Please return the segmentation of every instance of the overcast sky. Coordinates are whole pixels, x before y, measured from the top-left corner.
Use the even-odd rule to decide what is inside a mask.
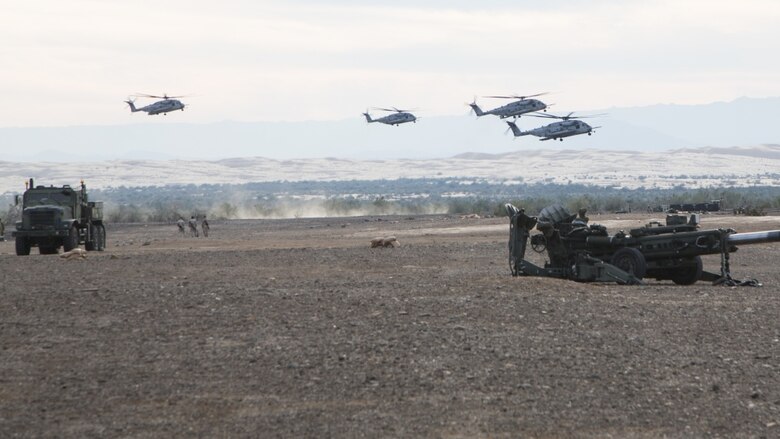
[[[178,122],[335,120],[357,117],[369,106],[418,107],[422,116],[467,114],[465,103],[480,95],[553,92],[544,99],[564,111],[664,103],[693,104],[732,100],[741,96],[758,97],[780,96],[780,2],[773,0],[655,0],[373,1],[144,0],[122,1],[85,0],[0,1],[0,127],[126,124],[140,122]],[[132,93],[186,94],[187,110],[162,118],[130,113],[123,102]],[[479,98],[486,108],[501,103]]]

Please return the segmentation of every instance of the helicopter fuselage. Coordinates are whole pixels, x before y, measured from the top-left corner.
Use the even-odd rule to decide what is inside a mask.
[[[529,131],[529,134],[540,137],[540,141],[562,139],[566,137],[583,134],[591,134],[593,130],[593,127],[586,123],[578,120],[566,120],[562,121],[556,122]]]
[[[127,101],[128,104],[132,112],[143,111],[150,115],[164,114],[171,111],[184,110],[185,104],[176,99],[166,99],[138,108],[135,107],[133,101]]]
[[[365,116],[368,123],[372,123],[376,122],[385,124],[390,125],[399,125],[405,123],[412,122],[416,122],[417,118],[412,114],[408,112],[396,112],[382,117],[377,119],[373,119],[368,113],[364,113]]]
[[[173,111],[184,110],[184,105],[181,101],[173,99],[169,99],[167,100],[159,101],[144,107],[140,110],[145,111],[150,115],[154,115],[161,114]]]
[[[583,134],[591,135],[595,128],[588,124],[579,120],[562,120],[564,121],[555,122],[541,127],[526,131],[521,131],[514,122],[507,122],[515,137],[530,135],[538,137],[540,141],[553,140],[563,140],[563,138]]]
[[[482,111],[475,103],[469,104],[478,116],[491,115],[499,116],[500,118],[517,117],[527,113],[541,111],[546,111],[547,105],[541,101],[536,99],[523,99],[486,111]]]

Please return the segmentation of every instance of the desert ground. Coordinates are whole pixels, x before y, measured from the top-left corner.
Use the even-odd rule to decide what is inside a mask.
[[[508,219],[476,219],[440,215],[432,216],[213,221],[209,238],[180,236],[173,224],[108,224],[108,250],[88,253],[86,260],[66,260],[55,255],[15,257],[13,241],[0,242],[0,437],[446,437],[617,438],[780,437],[780,243],[745,246],[731,256],[734,277],[760,279],[762,287],[720,287],[701,282],[688,286],[652,281],[643,286],[575,283],[563,280],[510,276],[507,253]],[[704,228],[731,227],[741,232],[780,229],[780,217],[741,217],[705,215]],[[613,232],[642,225],[655,217],[635,214],[590,216]],[[372,237],[396,235],[399,248],[368,248]],[[719,271],[719,256],[707,256],[704,269]]]

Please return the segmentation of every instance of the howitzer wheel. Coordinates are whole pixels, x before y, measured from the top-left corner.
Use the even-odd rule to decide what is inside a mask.
[[[698,281],[701,277],[703,269],[702,261],[700,256],[696,256],[693,260],[694,265],[692,265],[675,269],[671,279],[675,284],[682,285],[691,285]]]
[[[624,247],[615,252],[611,259],[611,264],[641,280],[645,276],[647,268],[647,264],[644,256],[638,249],[631,247]]]

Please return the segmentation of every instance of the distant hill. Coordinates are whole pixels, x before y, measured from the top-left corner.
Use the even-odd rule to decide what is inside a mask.
[[[642,151],[591,149],[541,149],[516,151],[497,154],[467,153],[440,159],[412,159],[362,160],[331,158],[281,160],[262,157],[233,158],[209,161],[201,160],[110,160],[66,164],[55,162],[0,162],[0,194],[22,191],[24,181],[33,176],[39,184],[77,184],[83,178],[94,188],[203,184],[237,184],[274,181],[330,181],[414,178],[448,179],[453,178],[497,182],[553,183],[561,184],[580,183],[607,187],[646,188],[771,185],[780,187],[780,144],[751,147],[722,148],[718,147],[688,148],[666,151]]]
[[[657,151],[686,148],[726,148],[742,145],[780,144],[780,125],[775,120],[780,111],[780,98],[740,98],[730,102],[721,102],[704,105],[659,105],[631,108],[610,108],[579,113],[608,113],[607,117],[587,120],[595,126],[601,126],[593,136],[579,136],[560,142],[541,142],[531,137],[516,139],[503,135],[507,125],[495,117],[454,116],[422,117],[418,123],[394,127],[365,123],[358,115],[354,119],[333,121],[275,122],[223,122],[208,124],[182,124],[163,119],[125,125],[22,128],[0,128],[1,160],[69,162],[126,159],[209,159],[260,156],[276,159],[335,157],[353,159],[421,159],[449,157],[467,153],[498,154],[520,151],[598,148],[605,150]],[[525,117],[518,122],[522,128],[534,128],[545,123],[540,119]],[[145,120],[140,116],[133,121]]]

